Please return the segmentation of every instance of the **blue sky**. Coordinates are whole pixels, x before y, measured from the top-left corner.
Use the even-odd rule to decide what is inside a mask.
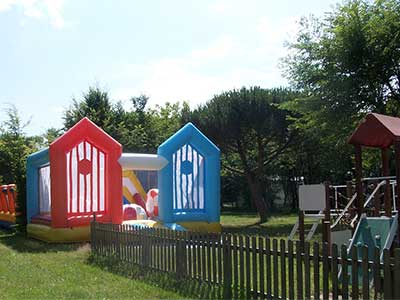
[[[89,86],[97,85],[108,91],[112,100],[122,100],[128,109],[130,97],[145,94],[150,96],[150,105],[186,100],[193,107],[210,99],[213,95],[229,89],[255,85],[267,88],[287,85],[278,66],[279,60],[287,53],[282,43],[293,38],[300,17],[312,14],[322,16],[324,12],[330,11],[337,1],[325,0],[292,1],[288,0],[241,0],[150,0],[146,1],[122,0],[0,0],[0,121],[5,119],[4,110],[9,102],[15,104],[24,121],[31,120],[25,131],[29,134],[43,134],[48,127],[62,127],[62,113],[71,103],[73,97],[79,99]]]

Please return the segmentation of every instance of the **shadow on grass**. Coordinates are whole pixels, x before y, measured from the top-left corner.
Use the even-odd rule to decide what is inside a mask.
[[[223,232],[230,233],[242,234],[247,235],[270,236],[273,237],[288,236],[293,227],[291,224],[275,226],[259,226],[259,224],[253,224],[255,225],[247,226],[224,226],[223,228]]]
[[[27,237],[25,233],[12,230],[8,230],[0,229],[0,244],[4,245],[18,252],[37,253],[59,252],[62,251],[74,251],[81,247],[83,243],[57,244],[52,244],[33,239]]]
[[[288,224],[270,225],[262,226],[256,223],[252,225],[240,226],[223,226],[223,232],[227,233],[231,233],[247,235],[251,235],[264,236],[273,238],[282,237],[288,237],[293,227],[293,224]],[[305,228],[307,234],[312,225],[306,223]],[[316,231],[318,232],[321,230],[319,229]]]
[[[222,285],[208,283],[184,277],[179,277],[173,272],[154,270],[131,263],[127,262],[122,262],[116,258],[107,258],[100,256],[95,256],[91,255],[88,260],[89,264],[96,266],[106,271],[125,277],[142,281],[165,290],[174,292],[186,298],[207,299],[220,299],[224,298]]]

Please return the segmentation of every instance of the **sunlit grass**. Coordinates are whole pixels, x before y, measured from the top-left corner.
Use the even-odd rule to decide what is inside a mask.
[[[53,245],[26,238],[22,234],[8,233],[0,230],[0,294],[2,299],[95,299],[176,298],[183,297],[152,283],[147,283],[143,278],[119,275],[108,268],[100,267],[95,264],[88,263],[90,248],[88,244],[65,244]],[[271,216],[268,221],[260,224],[256,214],[246,213],[222,213],[221,222],[225,231],[247,234],[255,234],[276,238],[287,238],[297,218],[297,214],[276,214]],[[310,226],[309,220],[306,227]],[[321,236],[317,234],[316,239]]]
[[[22,235],[0,232],[0,299],[144,299],[181,298],[176,294],[138,280],[127,278],[107,271],[88,263],[90,248],[88,244],[71,244],[53,245],[26,238]]]
[[[271,238],[282,238],[286,239],[289,235],[293,227],[297,220],[298,216],[296,213],[277,213],[270,216],[266,222],[260,224],[260,220],[256,213],[237,213],[227,212],[221,214],[221,223],[225,231],[246,234],[255,234],[267,236]],[[315,220],[307,218],[305,219],[306,235]],[[321,237],[320,229],[320,225],[311,241],[320,241]],[[296,235],[294,239],[298,239],[298,235]]]

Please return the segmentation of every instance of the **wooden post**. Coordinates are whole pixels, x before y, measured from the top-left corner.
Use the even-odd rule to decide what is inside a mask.
[[[304,249],[305,236],[304,219],[304,212],[305,211],[299,210],[299,214],[298,218],[299,222],[299,233],[301,249]]]
[[[364,200],[363,194],[362,179],[362,152],[361,145],[355,145],[355,166],[356,186],[357,197],[356,200],[356,206],[358,218],[359,220],[363,212]]]
[[[396,193],[397,197],[396,202],[396,209],[399,210],[400,206],[400,141],[396,140],[394,143],[395,152],[395,156],[396,176]],[[398,226],[398,232],[397,234],[398,240],[400,243],[400,226]],[[400,214],[398,214],[398,221],[400,221]]]
[[[223,269],[224,267],[223,276],[224,276],[223,281],[223,298],[226,299],[231,299],[232,297],[232,265],[231,240],[231,236],[229,235],[224,235],[223,237],[222,235],[223,247]],[[253,248],[252,251],[256,251]],[[249,243],[247,246],[250,247]],[[249,282],[245,283],[248,284]],[[201,271],[204,272],[204,270]]]
[[[346,182],[346,195],[349,201],[351,200],[349,199],[351,199],[353,195],[353,191],[352,182],[351,180],[347,181]]]
[[[390,181],[391,180],[387,179],[385,184],[384,193],[384,201],[385,215],[389,217],[391,217],[392,212],[391,195]],[[390,175],[389,172],[389,150],[387,149],[383,149],[381,150],[382,156],[382,175],[386,177]]]
[[[330,185],[329,181],[324,183],[325,187],[325,203],[324,218],[322,222],[323,228],[323,242],[328,244],[328,249],[329,255],[331,252],[331,232],[330,228],[331,222],[331,216],[330,211],[331,207],[330,202]]]
[[[353,186],[353,182],[350,180],[346,182],[346,195],[349,202],[352,199],[354,191]],[[354,203],[349,209],[350,215],[352,219],[355,215],[354,206]]]
[[[373,214],[376,217],[378,217],[380,214],[381,203],[379,191],[377,192],[376,192],[373,198],[373,207],[374,205]],[[374,181],[373,184],[373,190],[375,190],[379,183],[378,181]]]

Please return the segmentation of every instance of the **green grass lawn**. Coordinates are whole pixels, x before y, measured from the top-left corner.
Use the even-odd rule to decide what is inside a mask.
[[[22,235],[0,231],[0,299],[135,299],[182,298],[182,296],[164,289],[153,282],[148,284],[142,278],[134,279],[119,275],[104,268],[89,263],[90,248],[88,244],[65,244],[55,245],[29,239]],[[256,214],[223,213],[221,220],[225,232],[237,232],[245,234],[256,234],[265,235],[274,238],[287,238],[297,218],[297,214],[278,214],[271,216],[267,222],[260,224]]]
[[[0,231],[0,299],[144,299],[182,298],[177,294],[167,291],[153,285],[147,284],[142,281],[127,278],[108,272],[88,263],[90,248],[88,244],[74,244],[52,245],[34,240],[28,239],[21,235],[10,234]]]
[[[258,216],[254,213],[237,213],[227,212],[221,214],[221,221],[224,231],[229,232],[248,234],[255,234],[269,236],[270,238],[287,239],[293,227],[297,220],[298,216],[296,213],[279,213],[273,214],[265,223],[260,223]],[[315,241],[321,241],[321,235],[320,228],[318,228],[312,240]],[[312,224],[313,220],[305,218],[306,235]],[[294,239],[298,239],[298,235],[296,235]]]

